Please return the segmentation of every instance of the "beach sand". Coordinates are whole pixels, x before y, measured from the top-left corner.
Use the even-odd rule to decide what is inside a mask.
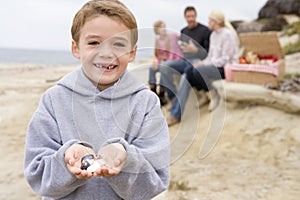
[[[224,108],[226,112],[219,115],[207,112],[207,105],[198,110],[196,108],[196,99],[192,91],[181,124],[170,128],[170,136],[172,143],[171,186],[169,190],[156,197],[155,200],[169,199],[180,200],[189,199],[193,200],[200,199],[266,199],[279,200],[284,199],[289,200],[298,199],[300,195],[300,114],[290,114],[274,108],[258,105],[250,105],[233,103],[226,103]],[[24,178],[23,173],[24,148],[27,126],[43,92],[57,82],[62,76],[78,67],[74,66],[24,65],[0,65],[0,116],[1,144],[0,148],[2,161],[0,167],[0,199],[12,200],[21,199],[27,200],[40,199],[30,188]],[[218,125],[225,123],[216,144],[211,152],[201,159],[199,154],[208,131],[214,129],[216,121]],[[286,57],[287,72],[300,72],[299,54]],[[147,62],[137,62],[129,68],[145,81],[147,77]],[[167,109],[162,109],[167,116]]]

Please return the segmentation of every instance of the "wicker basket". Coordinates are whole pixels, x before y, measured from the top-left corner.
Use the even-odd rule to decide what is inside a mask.
[[[263,55],[273,55],[279,58],[278,76],[268,73],[257,72],[249,71],[242,71],[234,70],[230,71],[233,82],[248,83],[267,85],[273,87],[278,87],[279,79],[284,75],[285,71],[284,55],[278,39],[277,32],[264,32],[262,33],[248,33],[240,34],[240,40],[245,52],[251,51],[258,54]],[[230,69],[231,65],[229,64],[224,67]],[[246,66],[248,64],[242,64]],[[228,74],[228,69],[227,72]]]

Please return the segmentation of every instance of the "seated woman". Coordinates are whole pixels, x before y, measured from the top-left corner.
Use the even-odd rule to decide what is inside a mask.
[[[202,90],[206,91],[206,95],[210,96],[210,100],[209,109],[211,111],[218,105],[219,99],[218,95],[212,85],[213,81],[226,78],[224,76],[224,68],[225,64],[230,63],[238,63],[238,41],[237,36],[232,27],[228,26],[230,25],[225,26],[225,19],[224,15],[221,11],[215,10],[209,14],[209,29],[213,31],[210,37],[210,43],[208,55],[205,59],[196,63],[188,70],[186,70],[186,74],[182,77],[178,88],[177,97],[172,105],[170,117],[167,119],[169,127],[170,126],[180,122],[181,118],[189,93],[191,86],[195,86],[198,90]]]
[[[157,92],[156,73],[159,72],[159,67],[163,62],[171,60],[178,60],[182,59],[183,55],[180,48],[178,44],[179,36],[180,38],[179,34],[167,32],[165,23],[162,21],[156,21],[154,24],[154,32],[156,36],[155,43],[155,47],[153,63],[151,67],[149,69],[149,81],[150,89],[158,95],[162,106],[168,102],[165,98],[165,90],[160,84],[159,89]]]

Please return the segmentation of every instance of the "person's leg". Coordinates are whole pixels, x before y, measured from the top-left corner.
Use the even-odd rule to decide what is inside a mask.
[[[184,73],[181,77],[177,94],[173,104],[171,108],[171,111],[170,116],[167,120],[169,126],[171,126],[181,121],[181,118],[184,111],[187,100],[189,96],[190,91],[193,85],[189,82],[189,80],[188,76],[191,76],[193,72],[194,68],[192,64],[192,62],[186,62],[186,67],[185,65]]]
[[[195,68],[197,69],[193,71],[193,82],[197,84],[196,88],[201,88],[208,92],[209,90],[209,93],[206,93],[209,95],[210,99],[210,103],[208,109],[211,111],[216,108],[219,102],[219,97],[217,91],[213,88],[212,83],[212,82],[216,80],[223,79],[224,77],[224,68],[219,68],[212,66],[202,66],[204,67]],[[195,81],[199,80],[198,81],[198,82]]]
[[[225,71],[224,67],[218,67],[219,72],[222,79],[225,79]]]
[[[149,67],[149,78],[148,80],[149,86],[151,90],[152,91],[156,93],[157,93],[156,90],[156,75],[155,77],[157,70],[155,70],[151,67]]]
[[[170,60],[172,61],[167,61],[160,64],[159,68],[160,74],[161,72],[160,82],[160,86],[162,86],[167,91],[168,97],[170,100],[174,98],[176,93],[176,88],[174,82],[173,75],[176,73],[180,74],[184,73],[184,70],[186,66],[186,61],[184,60]]]
[[[174,102],[171,108],[171,112],[170,116],[167,121],[169,126],[173,125],[181,121],[181,117],[184,111],[185,106],[189,95],[190,89],[191,91],[191,86],[186,77],[186,74],[183,74],[180,80],[178,91]]]
[[[191,69],[193,70],[188,70],[185,72],[187,76],[187,78],[193,88],[194,87],[197,91],[197,96],[198,98],[197,105],[199,108],[208,103],[209,103],[209,100],[207,94],[206,96],[206,91],[204,90],[202,85],[206,85],[204,80],[201,75],[199,75],[196,69],[196,68]],[[196,75],[193,74],[196,73]]]
[[[165,96],[165,91],[163,87],[161,86],[160,85],[158,91],[158,95],[160,102],[161,106],[163,106],[167,104],[168,102]]]
[[[219,105],[220,97],[216,89],[212,86],[211,87],[213,88],[210,91],[210,96],[211,98],[210,103],[207,110],[212,111]],[[220,76],[221,77],[217,76],[219,77],[213,77],[211,80],[211,85],[212,83],[213,81],[223,79],[225,78],[224,69],[223,67],[218,67],[220,68],[217,68],[219,72]]]
[[[224,69],[222,74],[221,72],[223,68],[221,69],[216,68],[218,67],[210,66],[202,66],[194,69],[191,76],[189,76],[189,81],[198,89],[202,89],[206,91],[212,90],[213,89],[212,82],[216,80],[223,79],[224,77]]]
[[[159,98],[161,106],[164,106],[167,102],[165,95],[164,88],[160,86],[158,89],[158,92],[157,90],[156,77],[156,73],[159,72],[159,68],[155,69],[154,70],[151,66],[149,69],[149,82],[148,80],[149,84],[150,90],[157,94]]]

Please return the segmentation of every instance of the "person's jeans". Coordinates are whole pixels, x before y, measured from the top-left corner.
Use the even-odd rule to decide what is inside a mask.
[[[213,89],[212,82],[216,80],[223,79],[225,78],[224,69],[224,67],[206,66],[201,66],[203,67],[194,68],[191,72],[191,70],[187,72],[187,78],[192,86],[196,87],[199,90],[209,91]]]
[[[173,77],[175,73],[179,74],[183,74],[187,68],[192,67],[192,63],[193,63],[200,60],[199,59],[187,60],[184,59],[180,60],[174,60],[163,62],[160,66],[161,77],[160,80],[160,85],[161,85],[166,89],[168,96],[169,99],[173,99],[175,97],[176,91],[177,91],[174,83],[174,79]]]
[[[154,84],[152,85],[156,85],[156,73],[159,72],[159,66],[157,69],[153,69],[152,67],[153,66],[149,67],[149,77],[148,82],[150,85]]]
[[[213,89],[212,82],[215,80],[223,79],[225,77],[224,74],[224,67],[206,66],[196,68],[192,67],[193,68],[187,68],[184,75],[182,75],[180,82],[179,87],[176,98],[171,108],[171,116],[175,117],[176,119],[181,120],[181,117],[185,107],[191,88],[194,86],[199,90],[204,89],[202,90],[208,91],[212,89]]]
[[[185,107],[191,88],[192,88],[186,77],[186,74],[183,74],[181,77],[177,94],[175,99],[171,108],[171,115],[180,121],[181,120],[181,116]]]

